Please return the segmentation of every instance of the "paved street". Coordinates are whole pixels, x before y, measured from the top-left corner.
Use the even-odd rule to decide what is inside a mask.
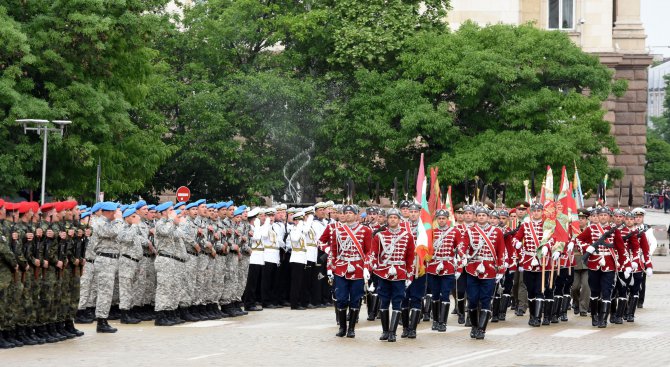
[[[578,365],[601,366],[670,366],[670,318],[661,308],[670,302],[670,273],[651,277],[645,308],[637,311],[635,324],[610,325],[605,330],[590,327],[590,318],[570,315],[570,322],[532,329],[527,324],[527,317],[517,317],[508,312],[508,321],[490,325],[485,341],[470,340],[466,328],[456,326],[454,315],[450,315],[447,333],[431,332],[429,323],[421,323],[417,340],[398,339],[397,344],[377,341],[381,328],[378,322],[361,321],[355,339],[335,338],[334,313],[329,309],[308,311],[268,310],[232,320],[199,322],[168,328],[159,328],[148,322],[137,325],[113,325],[120,328],[118,333],[110,335],[96,335],[93,325],[80,326],[87,333],[84,337],[55,344],[0,351],[0,359],[3,365],[39,366],[50,365],[73,366],[160,366],[175,365],[199,366],[204,365],[267,366],[431,366],[571,366]]]

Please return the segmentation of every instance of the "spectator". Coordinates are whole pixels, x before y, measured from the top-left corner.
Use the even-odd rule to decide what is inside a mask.
[[[669,187],[665,187],[663,191],[663,205],[664,213],[668,214],[667,213],[670,208],[670,189],[667,188]]]

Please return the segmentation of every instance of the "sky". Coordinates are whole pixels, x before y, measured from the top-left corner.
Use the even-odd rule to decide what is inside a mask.
[[[667,57],[670,57],[670,0],[641,0],[641,16],[647,36],[646,43],[652,54],[663,54]],[[655,46],[664,46],[662,47],[653,47]]]

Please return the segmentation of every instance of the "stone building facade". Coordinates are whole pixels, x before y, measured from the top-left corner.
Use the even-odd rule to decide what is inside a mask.
[[[628,91],[621,98],[611,97],[603,105],[607,112],[605,119],[612,124],[612,132],[615,137],[620,150],[617,155],[608,154],[608,159],[611,166],[622,170],[624,174],[623,181],[625,186],[632,180],[636,205],[642,204],[645,180],[644,175],[644,168],[646,161],[646,128],[648,68],[652,61],[645,44],[646,37],[640,14],[640,0],[452,0],[448,20],[451,27],[455,29],[468,19],[482,25],[499,23],[514,24],[534,23],[537,27],[566,32],[575,44],[579,45],[584,51],[597,55],[602,63],[614,71],[614,79],[628,79]]]

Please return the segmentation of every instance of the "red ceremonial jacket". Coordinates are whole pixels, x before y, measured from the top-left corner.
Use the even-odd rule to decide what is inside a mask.
[[[546,244],[541,245],[544,221],[542,220],[536,221],[530,220],[532,221],[522,223],[520,228],[515,235],[513,241],[515,247],[520,242],[521,246],[518,250],[518,255],[520,259],[518,266],[525,271],[542,271],[542,260],[538,254],[538,250],[542,247],[547,247],[547,257],[551,259],[551,247],[554,243],[554,238],[550,239]],[[538,259],[538,265],[532,266],[533,259]],[[550,270],[552,265],[548,263],[544,270]]]
[[[505,249],[502,230],[500,228],[487,225],[480,227],[477,223],[469,227],[463,240],[463,250],[468,260],[465,270],[470,275],[475,276],[481,279],[491,279],[495,278],[497,274],[504,274],[503,258]],[[477,269],[481,263],[484,267],[484,273],[477,273]]]
[[[372,232],[369,227],[356,223],[348,227],[356,240],[354,240],[346,229],[344,224],[337,222],[327,226],[319,240],[323,243],[326,243],[330,250],[328,265],[328,269],[333,271],[333,274],[347,279],[354,280],[363,279],[363,269],[368,266],[367,260],[372,244]],[[347,272],[350,264],[354,267],[354,272]]]
[[[454,274],[460,266],[460,260],[458,263],[456,258],[462,259],[464,257],[462,250],[462,234],[454,227],[450,227],[442,228],[438,227],[433,230],[433,254],[431,259],[426,266],[426,272],[430,274],[442,276]],[[442,264],[442,268],[439,272],[437,268]]]
[[[625,249],[620,230],[616,230],[614,233],[604,240],[607,244],[614,244],[613,249],[600,245],[598,249],[599,253],[594,253],[590,255],[587,265],[589,270],[609,272],[610,271],[623,271],[628,264],[626,264]],[[611,225],[602,226],[599,224],[590,224],[577,238],[577,244],[585,255],[587,249],[591,244],[596,242],[605,232],[611,228]],[[601,258],[605,260],[604,266],[599,265]]]
[[[412,280],[414,272],[415,244],[412,234],[400,226],[399,228],[393,229],[389,228],[376,234],[373,240],[372,249],[370,255],[371,266],[375,275],[388,280],[397,281]],[[395,268],[396,275],[388,274],[391,267]]]

